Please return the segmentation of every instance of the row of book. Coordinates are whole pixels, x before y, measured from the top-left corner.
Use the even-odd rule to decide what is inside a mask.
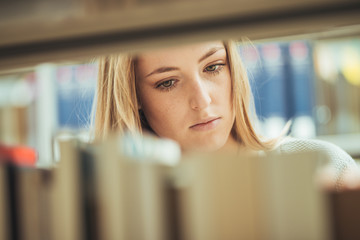
[[[294,41],[290,42],[267,43],[263,44],[242,46],[240,50],[241,55],[249,73],[250,79],[252,86],[257,113],[260,118],[267,118],[276,115],[288,119],[301,115],[312,115],[312,108],[314,104],[313,84],[314,80],[312,53],[312,48],[309,41]]]
[[[299,137],[315,137],[315,135],[343,134],[360,132],[360,114],[359,110],[360,84],[360,73],[359,69],[360,59],[360,38],[340,39],[318,41],[300,40],[255,44],[240,44],[240,53],[247,69],[252,87],[257,114],[265,127],[264,133],[271,136],[276,134],[268,134],[269,129],[276,128],[281,130],[287,120],[293,120],[292,135]],[[268,127],[267,123],[273,126]]]
[[[277,136],[281,131],[287,121],[291,119],[294,121],[292,128],[293,135],[300,137],[313,137],[316,135],[315,128],[315,122],[313,118],[313,109],[315,105],[314,90],[314,75],[312,51],[312,47],[310,41],[292,41],[288,42],[276,42],[253,45],[249,44],[240,45],[240,53],[247,69],[253,93],[257,115],[262,123],[264,134],[271,137]]]
[[[357,202],[360,196],[360,191],[350,192],[350,196],[337,193],[321,191],[314,181],[318,167],[325,161],[322,155],[314,152],[291,155],[281,155],[256,156],[245,153],[234,155],[225,152],[217,154],[206,155],[193,153],[182,157],[181,161],[175,164],[167,164],[154,155],[138,155],[132,158],[119,147],[122,143],[117,137],[98,144],[86,144],[73,139],[60,142],[61,160],[57,165],[47,169],[38,169],[13,164],[9,155],[1,155],[0,174],[0,239],[55,239],[77,240],[82,239],[197,239],[325,239],[357,239],[360,235],[356,224],[360,214]]]

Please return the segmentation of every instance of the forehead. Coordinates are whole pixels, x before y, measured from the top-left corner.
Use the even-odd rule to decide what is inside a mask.
[[[178,63],[183,61],[187,61],[190,59],[195,59],[196,61],[211,49],[214,48],[224,47],[223,41],[217,41],[215,42],[209,42],[186,45],[160,49],[149,51],[143,53],[138,55],[138,62],[141,67],[151,67],[155,65],[161,64]]]

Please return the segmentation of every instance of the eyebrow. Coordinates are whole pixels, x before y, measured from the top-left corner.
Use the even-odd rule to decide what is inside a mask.
[[[167,72],[172,71],[179,70],[179,68],[177,67],[161,67],[153,71],[144,77],[146,78],[154,74]],[[218,51],[222,49],[224,49],[224,47],[215,47],[213,48],[212,48],[205,54],[200,58],[198,62],[200,63],[201,62],[207,58],[214,54]]]
[[[206,59],[207,58],[214,54],[218,51],[222,49],[224,49],[224,47],[216,47],[212,48],[205,54],[199,59],[199,63]]]
[[[157,69],[145,76],[145,77],[149,77],[151,75],[158,73],[168,72],[170,71],[179,70],[179,68],[175,67],[161,67]]]

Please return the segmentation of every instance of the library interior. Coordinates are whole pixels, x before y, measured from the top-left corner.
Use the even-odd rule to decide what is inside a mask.
[[[315,239],[319,240],[360,239],[360,84],[360,2],[356,0],[222,0],[147,1],[143,0],[49,0],[17,0],[0,2],[0,240],[96,240],[133,239],[166,240],[252,239],[261,240]],[[219,104],[221,91],[227,76],[231,87],[226,96],[232,102],[225,108]],[[193,123],[187,127],[190,134],[178,139],[179,134],[162,131],[187,124],[190,118]],[[228,139],[219,148],[203,151],[202,144],[218,143],[224,134]],[[215,43],[222,46],[219,51],[212,48],[200,62],[197,54]],[[140,67],[159,66],[167,63],[143,78]],[[230,128],[223,127],[227,120],[223,109],[231,109],[233,116]],[[145,86],[145,79],[156,71],[152,78],[152,88]],[[144,101],[144,91],[150,92],[153,97]],[[228,147],[229,139],[233,139],[237,148]]]

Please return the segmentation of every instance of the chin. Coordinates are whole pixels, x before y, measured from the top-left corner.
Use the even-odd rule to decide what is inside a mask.
[[[185,149],[198,151],[205,152],[213,152],[218,150],[222,148],[225,144],[227,139],[225,138],[218,137],[214,138],[208,138],[202,141],[198,141],[195,143],[188,145],[188,148]]]

